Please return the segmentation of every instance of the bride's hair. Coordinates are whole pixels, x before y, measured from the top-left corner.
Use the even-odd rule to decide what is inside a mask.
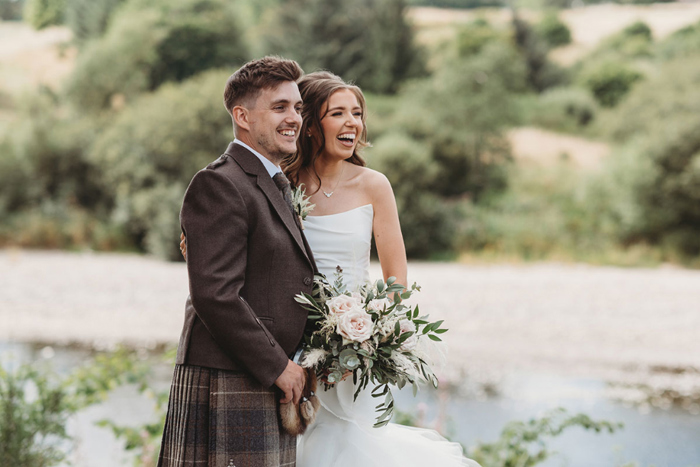
[[[338,76],[327,71],[317,71],[304,76],[297,82],[303,102],[302,114],[303,122],[298,140],[296,153],[285,158],[282,163],[282,168],[293,185],[298,185],[299,173],[302,169],[309,167],[313,170],[315,160],[320,156],[325,145],[325,140],[321,126],[321,119],[325,116],[324,109],[330,97],[336,92],[342,90],[350,90],[356,96],[361,108],[363,128],[352,156],[347,161],[360,166],[366,166],[366,162],[361,155],[361,149],[368,146],[366,124],[366,103],[362,92],[359,87],[345,82]],[[320,145],[313,144],[316,138],[309,137],[309,132],[312,128],[319,137]],[[320,189],[320,177],[314,173],[318,180]]]

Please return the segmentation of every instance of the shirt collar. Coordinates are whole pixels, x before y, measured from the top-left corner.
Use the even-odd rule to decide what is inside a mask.
[[[245,143],[237,139],[234,139],[233,143],[238,144],[244,147],[254,154],[257,158],[258,157],[271,177],[273,177],[277,172],[282,172],[281,168],[273,163],[268,159]]]

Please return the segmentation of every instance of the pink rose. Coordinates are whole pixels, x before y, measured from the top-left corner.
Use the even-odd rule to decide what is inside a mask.
[[[384,311],[384,309],[390,306],[389,300],[385,299],[373,299],[368,303],[367,308],[372,311],[377,312]]]
[[[356,342],[363,342],[370,338],[372,334],[373,326],[371,316],[362,309],[357,306],[340,315],[340,319],[337,328],[337,332],[344,338]]]
[[[328,305],[331,314],[339,316],[344,314],[354,308],[360,306],[360,302],[355,297],[351,297],[346,295],[339,295],[329,300]]]

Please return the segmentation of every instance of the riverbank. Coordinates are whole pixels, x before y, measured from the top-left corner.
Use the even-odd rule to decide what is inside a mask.
[[[424,287],[417,297],[423,311],[447,322],[451,330],[444,337],[450,352],[443,379],[459,384],[466,380],[479,387],[488,387],[513,371],[531,370],[598,379],[612,383],[611,389],[620,397],[662,406],[675,401],[692,411],[700,410],[700,340],[696,339],[700,321],[700,271],[673,268],[633,269],[566,264],[480,265],[414,262],[409,265],[409,277]],[[16,342],[73,343],[104,349],[119,344],[152,348],[159,345],[176,345],[181,329],[188,286],[185,265],[130,254],[76,253],[51,251],[0,250],[0,281],[3,291],[0,301],[0,341]],[[375,263],[372,274],[377,277],[380,271]]]

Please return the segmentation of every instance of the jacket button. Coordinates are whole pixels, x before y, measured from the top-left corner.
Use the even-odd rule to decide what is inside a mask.
[[[312,279],[309,277],[305,277],[303,281],[304,284],[308,286],[312,284]]]

